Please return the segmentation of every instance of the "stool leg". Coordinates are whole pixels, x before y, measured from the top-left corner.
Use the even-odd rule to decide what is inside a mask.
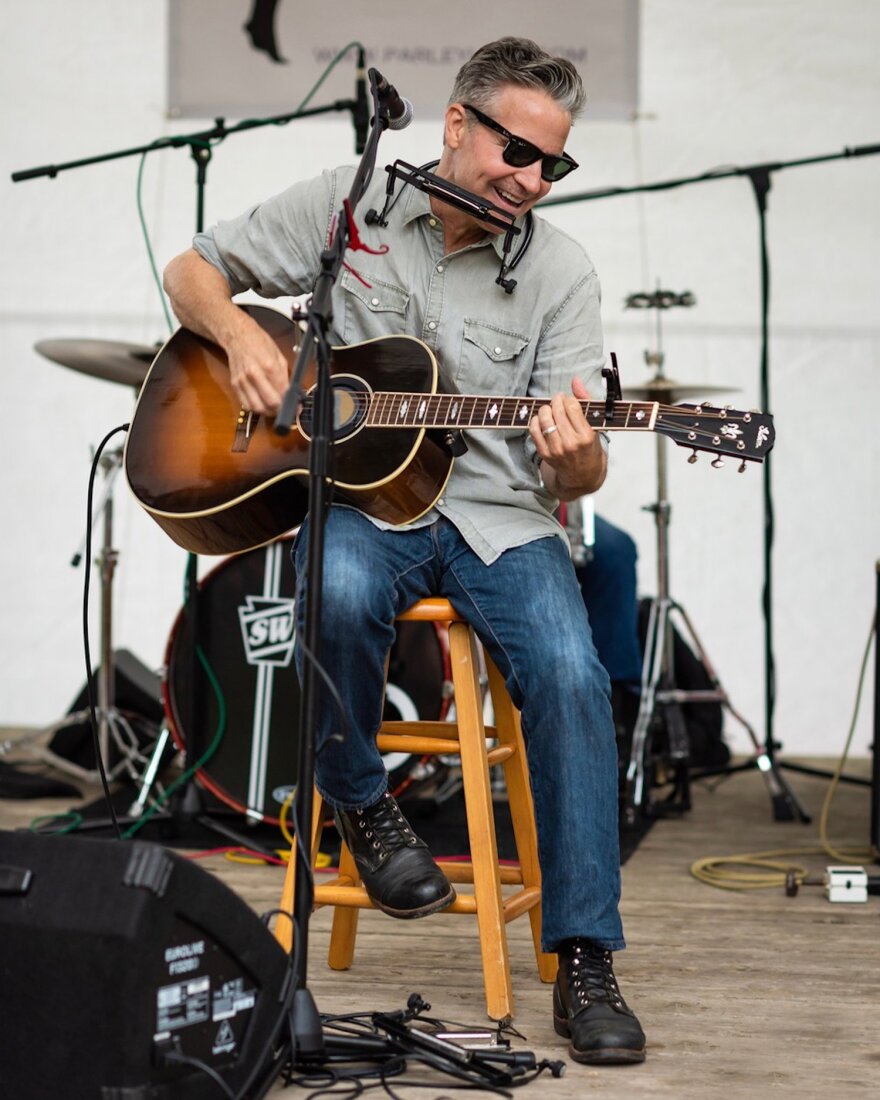
[[[514,746],[516,751],[503,764],[511,818],[524,887],[541,890],[541,875],[534,823],[534,812],[525,747],[519,716],[509,696],[503,678],[491,658],[486,654],[487,669],[496,729],[500,743]],[[556,954],[544,952],[541,947],[541,902],[528,910],[539,976],[543,982],[554,982],[557,970]]]
[[[334,912],[328,954],[328,963],[331,968],[337,970],[347,970],[352,966],[359,913],[359,908],[336,905]],[[349,884],[344,881],[349,881],[352,886],[358,886],[361,880],[357,867],[347,845],[343,842],[340,853],[339,870],[340,884]]]
[[[474,636],[466,623],[452,622],[449,629],[450,654],[459,732],[461,761],[476,904],[488,1014],[491,1018],[499,1020],[513,1015],[513,1003],[506,932],[503,908],[483,716]]]
[[[282,893],[279,905],[281,912],[276,919],[274,934],[283,949],[289,953],[293,943],[293,925],[292,916],[294,909],[296,864],[299,857],[299,852],[295,849],[291,851],[286,870]],[[314,867],[320,844],[324,806],[323,799],[316,788],[313,795],[311,848],[311,865]]]

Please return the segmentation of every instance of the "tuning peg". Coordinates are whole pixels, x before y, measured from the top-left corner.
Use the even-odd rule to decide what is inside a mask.
[[[692,454],[689,456],[687,460],[689,464],[697,463],[698,457],[698,453],[696,449],[694,449]]]
[[[746,461],[743,459],[740,464],[737,471],[739,473],[745,472],[747,465]]]
[[[717,469],[724,467],[724,460],[720,455],[712,461],[711,466]]]

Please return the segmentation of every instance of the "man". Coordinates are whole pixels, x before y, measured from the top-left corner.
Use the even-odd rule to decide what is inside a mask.
[[[519,288],[510,295],[495,281],[502,255],[501,234],[457,208],[411,187],[401,190],[384,226],[363,224],[363,212],[384,202],[385,178],[374,178],[358,210],[359,235],[374,252],[354,252],[333,293],[332,343],[351,343],[399,332],[417,336],[434,350],[448,379],[462,392],[553,397],[523,429],[472,432],[435,509],[409,526],[392,528],[338,503],[331,508],[326,530],[320,660],[333,676],[347,714],[345,724],[327,696],[319,701],[316,778],[376,905],[396,918],[420,917],[452,904],[454,891],[387,791],[387,776],[374,742],[382,711],[383,668],[397,614],[425,595],[445,595],[474,628],[502,672],[523,720],[536,812],[543,883],[543,947],[559,953],[560,969],[554,991],[554,1023],[577,1061],[635,1062],[644,1060],[644,1034],[613,979],[611,952],[624,946],[618,903],[617,763],[607,675],[598,660],[562,528],[552,514],[559,503],[598,490],[606,475],[605,443],[586,421],[578,399],[589,395],[579,375],[601,388],[602,341],[597,276],[580,246],[538,218],[516,269]],[[262,329],[232,303],[231,295],[250,288],[268,297],[308,292],[318,272],[320,254],[354,175],[345,167],[294,187],[196,239],[193,248],[170,263],[164,280],[179,320],[226,350],[233,387],[245,408],[267,415],[274,414],[288,385],[288,363]],[[584,90],[575,68],[526,40],[506,38],[481,48],[459,71],[445,117],[444,146],[435,174],[522,220],[575,163],[563,152],[572,120],[584,104]],[[306,522],[295,550],[299,593],[306,587]]]

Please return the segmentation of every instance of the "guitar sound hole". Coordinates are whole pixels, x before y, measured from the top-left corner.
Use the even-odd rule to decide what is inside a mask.
[[[332,438],[335,443],[356,433],[365,421],[368,410],[369,400],[368,388],[363,380],[352,376],[336,376],[331,379],[332,397]],[[305,396],[298,418],[299,427],[304,436],[311,438],[314,433],[314,409],[315,387]]]

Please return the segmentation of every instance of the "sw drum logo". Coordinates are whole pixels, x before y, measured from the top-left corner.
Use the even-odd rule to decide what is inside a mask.
[[[239,605],[238,612],[247,662],[252,665],[267,665],[279,667],[288,667],[292,660],[295,638],[294,600],[289,598],[247,596],[245,605]]]

